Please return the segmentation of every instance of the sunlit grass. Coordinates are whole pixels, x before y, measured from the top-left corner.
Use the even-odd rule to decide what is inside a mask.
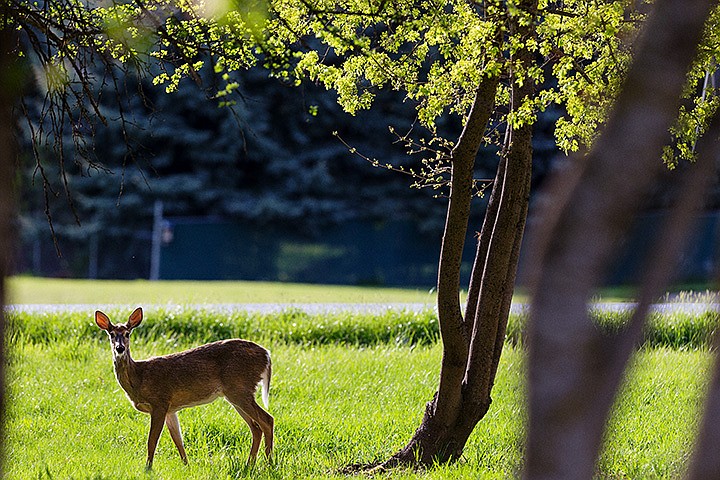
[[[190,464],[187,468],[182,464],[167,434],[163,434],[155,461],[155,475],[159,478],[311,478],[338,477],[339,468],[352,463],[369,462],[390,455],[406,441],[420,420],[425,402],[431,398],[435,387],[440,353],[438,346],[417,348],[380,346],[367,349],[326,346],[319,348],[271,345],[274,363],[270,410],[276,418],[276,463],[271,467],[260,457],[255,471],[249,472],[244,469],[250,442],[249,429],[229,405],[221,401],[205,406],[185,410],[180,413]],[[148,417],[133,410],[113,377],[110,355],[103,341],[80,346],[70,344],[18,346],[14,349],[10,386],[9,442],[7,478],[39,478],[48,473],[54,478],[138,478],[143,476]],[[508,417],[501,406],[514,404],[503,401],[493,413],[495,425],[493,437],[499,443],[507,434],[516,435],[521,418],[517,418],[514,429],[500,419]],[[506,369],[499,380],[498,389],[508,393],[514,390],[507,382],[517,383],[519,372]],[[134,349],[138,357],[165,351],[153,344],[139,344]],[[458,465],[445,471],[464,470],[468,466]],[[437,473],[430,478],[443,478]]]
[[[51,279],[31,277],[13,277],[8,279],[9,304],[89,304],[93,305],[114,304],[132,305],[153,304],[279,303],[285,304],[302,303],[422,303],[433,304],[436,298],[430,287],[424,289],[414,289],[302,284],[269,282],[231,281],[163,281],[152,282],[145,280],[124,281],[116,280]]]
[[[364,346],[383,344],[408,345],[435,343],[440,338],[436,312],[429,307],[423,310],[390,309],[378,314],[346,311],[338,311],[331,313],[309,313],[291,307],[272,314],[209,306],[176,305],[165,307],[150,307],[145,309],[145,322],[134,334],[141,338],[180,344],[198,344],[223,338],[242,337],[262,340],[267,342],[312,345],[338,344]],[[674,310],[652,312],[646,325],[642,345],[649,347],[668,347],[676,349],[711,348],[720,323],[720,313],[708,305],[699,305],[703,307],[694,311]],[[38,312],[17,310],[9,312],[9,336],[32,343],[52,343],[70,337],[83,341],[102,337],[93,320],[94,307],[86,306],[79,309]],[[610,336],[622,330],[632,315],[629,310],[592,310],[591,319]],[[527,312],[511,313],[507,327],[507,342],[514,345],[526,344]],[[124,322],[134,307],[112,307],[104,311],[117,323]]]
[[[251,441],[248,428],[230,406],[222,401],[180,412],[190,463],[184,467],[166,432],[162,436],[153,474],[143,473],[149,417],[133,409],[114,378],[106,336],[95,327],[88,315],[78,313],[35,318],[15,324],[10,343],[9,399],[6,479],[64,478],[160,478],[164,479],[251,478],[343,478],[337,471],[345,465],[387,458],[410,438],[436,388],[442,351],[438,342],[398,343],[390,337],[367,343],[352,341],[291,341],[270,335],[257,339],[272,351],[273,369],[270,409],[276,420],[276,457],[273,466],[261,458],[252,472],[244,467]],[[676,478],[681,475],[690,451],[712,356],[706,349],[645,348],[636,355],[610,425],[600,468],[598,478]],[[516,478],[522,467],[526,411],[524,379],[526,354],[521,346],[507,345],[500,364],[491,410],[472,435],[461,462],[424,471],[398,470],[387,475],[387,479]],[[218,330],[213,316],[197,312],[186,335],[179,334],[178,325],[193,317],[175,318],[176,326],[163,336],[163,323],[149,317],[134,335],[133,354],[137,358],[177,351],[237,330]],[[36,335],[22,329],[40,323],[55,334]],[[323,320],[320,316],[300,319],[308,325]],[[275,327],[267,318],[267,329],[281,331],[282,318]],[[381,330],[382,319],[368,322]],[[81,326],[90,323],[84,334]]]
[[[704,402],[713,356],[709,351],[681,351],[668,348],[653,348],[642,350],[633,360],[607,433],[609,440],[605,446],[599,467],[603,478],[631,478],[638,479],[661,478],[670,479],[681,478],[687,465]]]
[[[242,281],[172,281],[63,279],[20,276],[7,279],[10,304],[101,305],[151,305],[252,304],[375,304],[423,304],[431,307],[435,305],[436,295],[432,285],[419,288],[399,288]],[[717,301],[717,295],[706,290],[706,286],[698,286],[696,290],[673,289],[658,300],[693,304],[705,304]],[[635,287],[608,287],[600,290],[593,298],[592,302],[632,302],[637,292]],[[529,298],[524,288],[518,287],[513,298],[514,303],[529,303]],[[462,302],[467,296],[463,290],[460,294]]]

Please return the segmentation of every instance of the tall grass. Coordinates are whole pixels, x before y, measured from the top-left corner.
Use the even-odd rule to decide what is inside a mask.
[[[146,309],[146,319],[141,327],[136,330],[135,336],[142,339],[175,343],[203,343],[218,339],[236,337],[251,338],[269,342],[305,345],[323,345],[334,344],[367,346],[383,344],[406,345],[430,345],[440,340],[436,313],[430,309],[422,311],[388,310],[383,313],[340,312],[321,314],[311,314],[294,308],[275,313],[263,313],[184,306]],[[709,307],[694,311],[655,311],[649,316],[641,346],[680,349],[710,348],[720,322],[720,312]],[[36,312],[11,311],[8,316],[10,336],[31,343],[48,343],[70,338],[82,340],[105,338],[94,324],[93,310]],[[631,311],[593,310],[591,317],[600,330],[611,337],[623,328],[630,318]],[[527,318],[526,313],[510,314],[507,331],[507,343],[520,346],[525,342]],[[120,323],[126,321],[129,310],[113,308],[107,311],[113,321]]]
[[[269,314],[235,311],[220,312],[216,310],[185,307],[146,310],[144,323],[134,331],[134,337],[150,341],[160,340],[177,343],[203,343],[224,338],[242,337],[277,343],[308,345],[347,344],[363,346],[382,344],[409,345],[421,344],[426,345],[437,341],[439,333],[435,314],[430,310],[419,312],[389,310],[381,314],[367,314],[347,312],[324,314],[311,314],[295,309]],[[10,337],[29,343],[50,343],[72,338],[82,340],[104,338],[94,322],[93,311],[87,311],[32,313],[15,311],[8,314]],[[113,309],[107,311],[114,323],[124,323],[127,319],[128,311]]]
[[[647,347],[665,347],[675,349],[690,349],[709,348],[713,346],[716,333],[720,325],[720,313],[707,305],[707,308],[693,311],[674,310],[654,311],[648,315],[643,335],[638,346]],[[590,318],[601,332],[611,338],[623,330],[632,316],[632,310],[605,310],[595,309],[590,311]],[[507,332],[507,341],[512,344],[524,344],[526,337],[527,314],[510,315]]]
[[[143,325],[134,332],[133,353],[137,359],[176,351],[219,338],[244,337],[260,342],[272,350],[274,368],[270,411],[276,417],[277,437],[276,463],[269,466],[262,458],[253,471],[244,467],[250,443],[249,431],[238,415],[224,401],[186,410],[180,414],[191,464],[182,465],[167,434],[163,435],[151,478],[173,479],[240,478],[339,478],[342,466],[386,458],[410,438],[436,388],[441,354],[435,314],[430,310],[421,313],[389,311],[381,315],[343,313],[313,316],[295,309],[272,315],[182,307],[149,309]],[[6,478],[149,478],[143,471],[149,417],[133,410],[114,378],[106,336],[95,326],[92,310],[48,313],[10,312],[9,397]],[[717,325],[717,314],[709,310],[694,315],[680,312],[654,314],[647,329],[646,345],[636,356],[614,411],[599,468],[598,478],[678,478],[684,469],[701,406],[712,354],[707,349]],[[526,409],[524,392],[525,354],[522,347],[526,317],[513,314],[508,329],[508,344],[502,356],[490,411],[475,430],[459,463],[419,472],[399,470],[388,475],[394,479],[515,478],[522,467]],[[624,327],[628,313],[595,313],[597,326],[609,335]],[[108,312],[116,322],[124,322],[129,312],[117,308]]]
[[[633,357],[625,380],[608,426],[607,437],[599,463],[599,478],[665,479],[681,479],[689,459],[706,393],[713,355],[706,351],[675,350],[663,347],[659,348],[645,348]]]

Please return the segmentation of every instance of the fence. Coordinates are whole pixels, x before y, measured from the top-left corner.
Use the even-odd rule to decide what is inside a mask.
[[[435,284],[441,231],[422,231],[410,221],[376,223],[367,221],[349,222],[331,227],[315,234],[303,233],[292,227],[274,226],[262,227],[245,223],[203,218],[166,218],[156,224],[156,232],[136,231],[131,238],[91,237],[83,241],[61,243],[63,258],[57,258],[51,239],[27,241],[18,247],[15,257],[15,272],[39,275],[108,278],[149,278],[152,273],[161,279],[229,280],[234,279],[363,285],[431,286]],[[706,282],[715,279],[719,258],[720,212],[710,212],[699,217],[697,232],[686,251],[678,253],[679,270],[676,280],[681,283]],[[665,213],[657,212],[644,215],[625,241],[615,266],[608,275],[608,284],[629,284],[638,280],[646,256],[657,238]],[[467,284],[474,252],[474,229],[470,229],[462,270],[463,282]]]

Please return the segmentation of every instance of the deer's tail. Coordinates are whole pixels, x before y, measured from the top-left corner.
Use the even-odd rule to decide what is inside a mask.
[[[267,363],[266,367],[262,373],[260,382],[262,383],[262,401],[266,409],[269,405],[269,395],[271,378],[272,372],[270,352],[267,352]]]

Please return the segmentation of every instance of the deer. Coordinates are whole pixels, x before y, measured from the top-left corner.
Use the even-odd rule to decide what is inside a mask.
[[[252,443],[248,460],[248,467],[254,465],[263,435],[266,455],[270,461],[273,445],[274,418],[256,403],[255,396],[258,384],[262,383],[262,401],[268,409],[271,374],[271,361],[269,351],[261,346],[247,340],[231,339],[213,342],[181,352],[135,361],[130,354],[130,334],[143,320],[143,308],[136,308],[126,323],[114,325],[106,314],[100,311],[95,312],[96,325],[109,334],[116,378],[132,404],[139,411],[150,415],[150,429],[147,442],[147,456],[146,469],[151,470],[155,452],[164,424],[166,426],[183,462],[188,463],[177,413],[181,409],[209,403],[222,396],[230,403],[249,426],[252,436]]]

